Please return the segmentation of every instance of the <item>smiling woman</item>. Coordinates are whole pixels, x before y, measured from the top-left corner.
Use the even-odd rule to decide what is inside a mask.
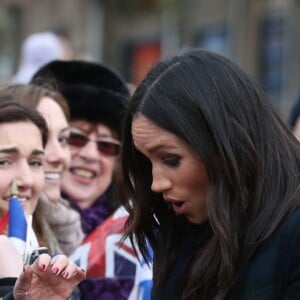
[[[27,215],[32,215],[37,204],[38,199],[43,188],[44,180],[43,168],[44,154],[40,131],[35,125],[26,121],[8,124],[0,124],[0,176],[1,180],[0,185],[0,190],[5,191],[1,193],[1,201],[5,201],[8,211],[8,202],[11,195],[11,184],[13,179],[17,180],[19,195],[18,197]],[[26,141],[23,137],[26,136]]]
[[[118,239],[120,232],[116,225],[116,218],[110,218],[115,209],[120,205],[116,191],[119,184],[118,164],[120,151],[122,142],[121,138],[122,120],[129,98],[129,92],[125,83],[120,76],[108,67],[98,63],[82,61],[61,61],[57,60],[45,65],[36,72],[31,81],[35,84],[46,86],[54,82],[69,104],[70,110],[70,120],[71,130],[69,141],[71,156],[71,164],[64,174],[62,181],[62,188],[63,194],[70,202],[72,206],[80,213],[83,230],[86,235],[85,242],[78,250],[76,260],[88,265],[88,278],[79,285],[82,292],[82,300],[109,298],[123,300],[127,299],[133,287],[135,267],[131,268],[131,264],[137,262],[133,256],[131,260],[125,251],[120,254],[116,255],[113,239]],[[90,242],[94,243],[97,251],[91,246]],[[98,235],[101,242],[98,242]],[[101,247],[106,250],[101,251]],[[86,262],[84,257],[88,258]]]
[[[0,214],[0,223],[3,224],[2,220],[8,212],[9,205],[8,201],[11,201],[11,192],[12,183],[17,186],[18,194],[18,198],[27,216],[32,215],[34,212],[44,184],[44,174],[43,167],[45,154],[44,150],[48,137],[48,129],[45,121],[41,115],[36,111],[32,109],[15,102],[5,101],[0,92],[0,200],[3,210]],[[60,255],[56,259],[52,259],[48,254],[41,254],[32,265],[22,265],[22,257],[15,247],[15,246],[1,231],[0,236],[0,264],[1,268],[0,277],[0,298],[3,299],[27,300],[44,298],[55,299],[67,299],[77,285],[84,277],[84,270],[80,269],[64,255]]]
[[[70,155],[68,141],[70,134],[70,128],[68,122],[69,112],[67,104],[63,97],[59,93],[40,87],[33,85],[11,85],[9,86],[3,86],[0,90],[2,97],[5,101],[17,101],[31,108],[35,109],[43,116],[46,121],[49,133],[45,149],[45,154],[43,168],[45,181],[43,191],[40,195],[36,210],[33,216],[33,226],[37,234],[40,245],[45,246],[49,249],[50,253],[64,253],[68,255],[80,244],[83,237],[79,214],[74,210],[70,206],[61,196],[61,177],[69,165],[70,161]]]
[[[11,195],[11,186],[13,181],[16,180],[19,192],[19,196],[22,201],[22,204],[27,215],[32,214],[36,207],[38,199],[43,188],[44,180],[43,166],[44,156],[44,148],[48,135],[48,130],[44,119],[38,114],[31,110],[21,106],[16,103],[1,103],[0,108],[0,196],[1,206],[4,211],[8,211],[8,200]],[[0,216],[3,217],[3,212]]]

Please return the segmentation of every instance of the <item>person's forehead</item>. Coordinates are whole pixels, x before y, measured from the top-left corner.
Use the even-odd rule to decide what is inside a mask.
[[[26,153],[35,154],[43,154],[44,152],[41,133],[35,124],[28,122],[17,122],[13,123],[8,123],[0,124],[0,150],[9,153],[22,154]],[[24,134],[27,137],[24,140]]]

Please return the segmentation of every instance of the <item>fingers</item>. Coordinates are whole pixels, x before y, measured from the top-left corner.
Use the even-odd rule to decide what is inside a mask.
[[[72,278],[76,276],[83,279],[85,275],[85,271],[77,267],[75,263],[74,263],[70,260],[64,255],[57,255],[53,258],[51,260],[51,257],[47,254],[41,254],[32,266],[33,272],[40,276],[43,276],[43,273],[47,272],[47,276],[49,276],[49,273],[54,275],[63,277],[64,279],[68,279]]]
[[[78,270],[75,276],[74,277],[75,280],[79,282],[76,284],[76,285],[81,281],[84,279],[85,279],[86,275],[86,271],[84,269],[78,268]]]
[[[59,297],[56,299],[66,299],[78,283],[85,278],[85,271],[76,266],[75,264],[64,255],[60,255],[52,258],[47,254],[41,254],[32,265],[25,265],[24,270],[18,279],[14,288],[14,300],[35,299],[41,299],[41,297],[52,299]]]
[[[53,274],[58,275],[60,275],[66,279],[68,279],[76,275],[78,269],[76,265],[64,255],[57,255],[59,256],[54,257],[51,262],[52,266],[51,271],[52,269]]]
[[[25,297],[27,295],[31,285],[32,276],[33,276],[30,266],[26,265],[25,264],[23,271],[18,278],[15,284],[13,291],[13,295],[15,300],[24,299],[24,295]]]

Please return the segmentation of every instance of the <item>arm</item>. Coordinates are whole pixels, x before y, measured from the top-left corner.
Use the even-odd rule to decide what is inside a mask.
[[[4,297],[4,300],[12,299],[19,300],[38,300],[45,298],[57,300],[67,299],[77,285],[85,276],[85,272],[79,268],[64,255],[57,256],[55,260],[51,260],[50,256],[46,254],[41,255],[32,265],[23,266],[22,258],[16,249],[6,236],[0,235],[0,273],[2,278],[0,281],[0,297]]]
[[[23,265],[21,256],[17,250],[14,246],[10,241],[8,237],[4,235],[0,235],[0,293],[0,297],[5,297],[2,299],[13,299],[12,295],[12,291],[14,287],[16,279],[22,271]]]
[[[1,265],[0,272],[0,280],[1,278],[12,277],[18,277],[22,270],[23,266],[22,258],[20,254],[15,247],[10,241],[8,237],[3,235],[0,235],[0,267]]]

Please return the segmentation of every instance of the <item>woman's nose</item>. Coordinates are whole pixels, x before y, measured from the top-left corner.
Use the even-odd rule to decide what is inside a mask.
[[[95,160],[99,158],[99,152],[97,147],[97,143],[93,141],[88,141],[78,152],[80,156],[90,160]]]
[[[19,167],[17,171],[16,177],[15,177],[17,180],[18,187],[29,187],[33,186],[34,182],[34,177],[30,166],[27,162],[23,162]]]
[[[66,160],[70,161],[70,153],[68,148],[63,148],[59,141],[51,141],[53,142],[48,142],[45,149],[45,156],[46,160],[50,163],[58,163],[62,162]]]
[[[170,179],[162,174],[156,171],[152,171],[152,181],[151,190],[154,192],[158,193],[163,192],[171,188],[172,184]]]

